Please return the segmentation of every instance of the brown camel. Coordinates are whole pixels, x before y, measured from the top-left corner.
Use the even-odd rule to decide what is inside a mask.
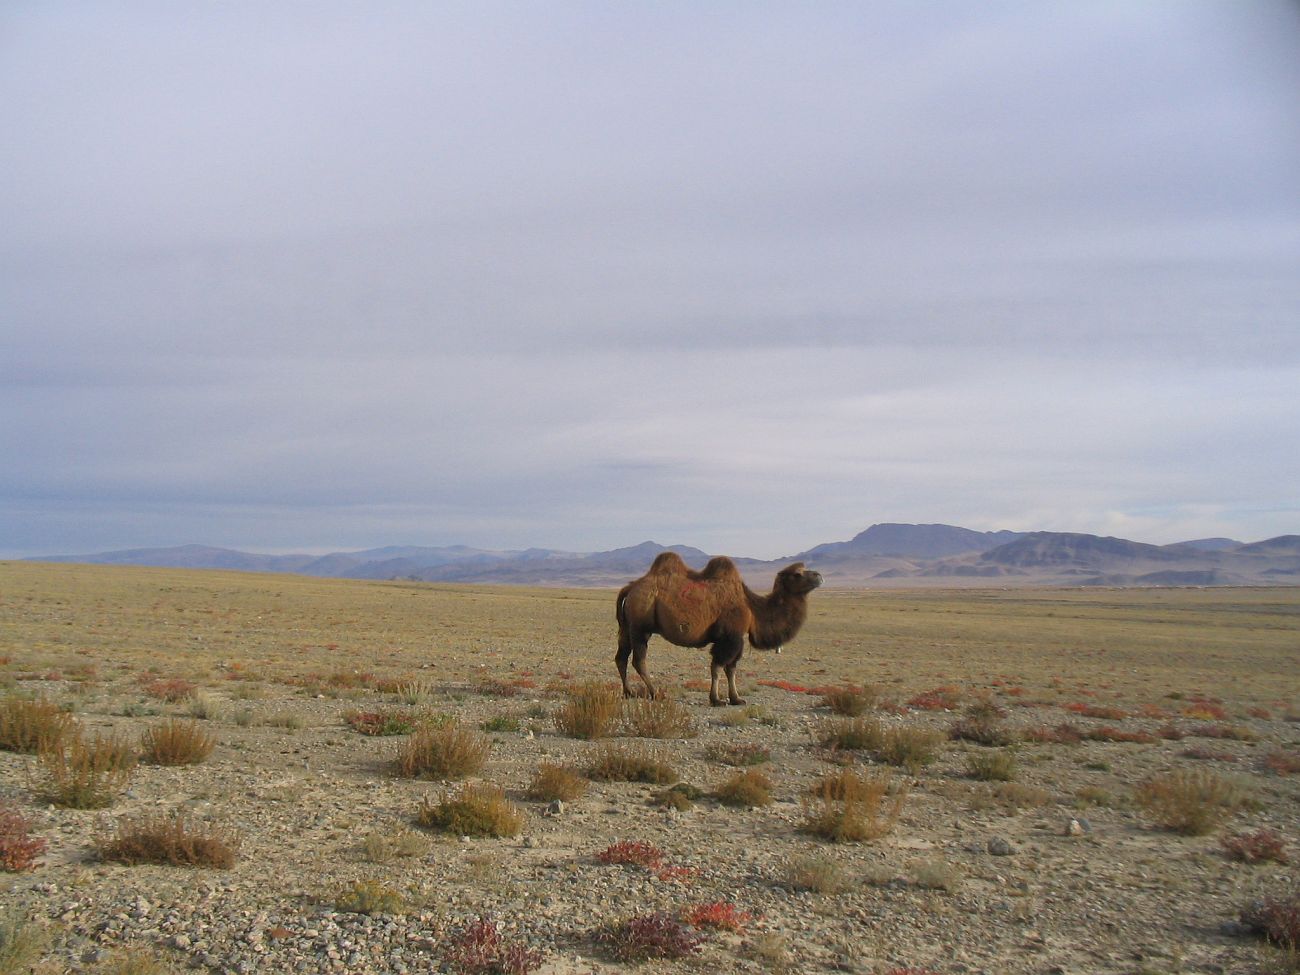
[[[629,657],[651,696],[656,693],[644,666],[649,636],[657,634],[676,646],[699,648],[712,644],[710,703],[715,706],[745,704],[736,689],[735,670],[743,652],[746,636],[755,649],[778,649],[795,636],[806,619],[808,594],[822,584],[822,576],[796,562],[777,573],[771,594],[765,596],[749,591],[733,561],[725,557],[712,558],[701,572],[691,571],[677,554],[666,550],[657,556],[647,574],[623,587],[617,597],[616,616],[619,626],[616,662],[626,697],[634,696],[626,677]],[[725,673],[728,687],[727,702],[719,696],[720,676]]]

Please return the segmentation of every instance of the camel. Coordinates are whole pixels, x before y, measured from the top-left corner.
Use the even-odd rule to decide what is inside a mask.
[[[649,636],[657,634],[676,646],[702,648],[712,643],[710,704],[716,706],[745,704],[736,689],[735,670],[743,652],[746,636],[754,649],[779,649],[796,635],[806,618],[808,594],[822,584],[822,576],[797,562],[778,572],[770,595],[755,594],[745,584],[735,564],[727,557],[713,557],[701,572],[690,570],[678,554],[667,550],[658,555],[646,574],[625,586],[617,596],[616,613],[619,629],[616,661],[625,697],[634,696],[626,675],[629,657],[651,697],[656,694],[644,664]],[[725,673],[727,681],[727,701],[719,696],[720,677]]]

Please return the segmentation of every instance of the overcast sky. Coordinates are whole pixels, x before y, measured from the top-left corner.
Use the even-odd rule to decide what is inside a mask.
[[[1100,533],[1162,543],[1221,534],[1252,541],[1300,529],[1300,7],[1259,1],[705,3],[11,2],[0,5],[0,557],[200,542],[258,551],[327,551],[399,543],[600,550],[650,540],[773,558],[889,521]]]

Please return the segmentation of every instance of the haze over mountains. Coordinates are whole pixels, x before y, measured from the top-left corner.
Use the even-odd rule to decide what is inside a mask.
[[[805,561],[822,571],[830,585],[846,587],[1094,585],[1124,586],[1300,585],[1300,535],[1286,535],[1250,544],[1218,537],[1161,546],[1086,534],[1050,532],[980,532],[949,525],[876,524],[845,542],[823,543],[782,559],[767,561],[733,556],[754,587],[766,588],[775,569],[792,561]],[[543,549],[492,551],[460,546],[432,547],[396,546],[324,555],[263,555],[199,545],[38,558],[31,561],[70,562],[289,573],[326,577],[567,586],[616,586],[641,574],[658,553],[670,547],[694,567],[702,567],[710,554],[685,545],[665,546],[649,541],[637,545],[593,554]]]

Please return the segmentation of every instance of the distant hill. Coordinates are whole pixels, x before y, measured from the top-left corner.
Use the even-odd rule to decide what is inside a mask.
[[[839,560],[872,555],[927,559],[984,551],[1020,538],[1023,533],[1007,531],[983,532],[941,524],[914,525],[891,523],[874,524],[847,542],[824,543],[793,557],[802,561]]]
[[[842,587],[1091,585],[1096,586],[1300,585],[1300,535],[1287,535],[1249,544],[1215,538],[1162,546],[1082,533],[978,531],[947,525],[875,524],[847,541],[823,543],[784,559],[768,561],[732,556],[755,589],[769,588],[775,571],[792,561],[804,561],[823,572],[829,585]],[[671,549],[699,569],[711,555],[695,547],[648,542],[593,554],[536,548],[516,551],[494,551],[461,546],[393,546],[323,555],[263,555],[203,545],[136,549],[75,556],[53,556],[35,561],[71,562],[286,573],[371,580],[407,579],[432,582],[575,586],[617,586],[643,573],[658,553]]]

